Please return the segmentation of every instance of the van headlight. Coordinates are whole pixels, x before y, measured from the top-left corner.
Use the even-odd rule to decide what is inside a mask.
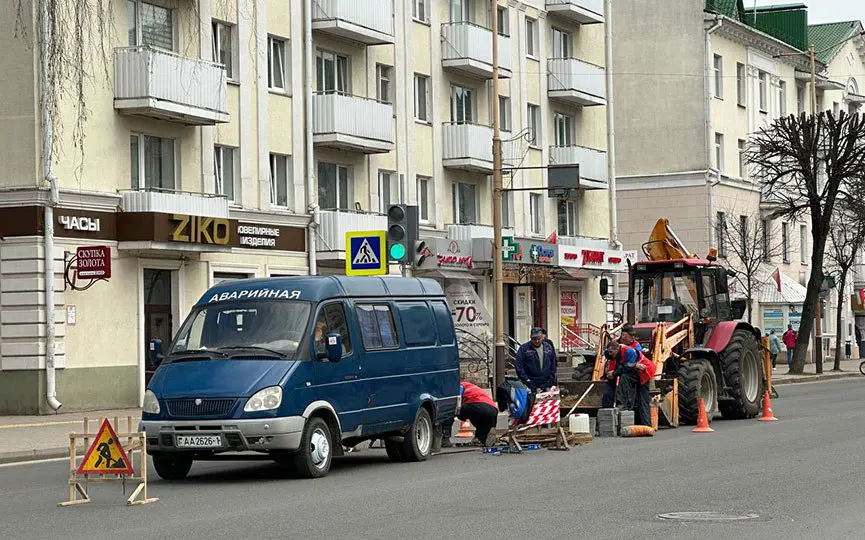
[[[262,389],[249,398],[244,408],[244,412],[256,412],[276,409],[280,406],[282,399],[282,388],[278,386],[273,386]]]
[[[160,414],[160,406],[156,395],[149,389],[145,391],[143,402],[143,407],[142,409],[144,413],[153,414]]]

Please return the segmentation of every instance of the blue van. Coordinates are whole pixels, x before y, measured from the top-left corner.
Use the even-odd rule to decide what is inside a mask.
[[[442,424],[453,419],[459,393],[459,360],[451,313],[440,285],[433,280],[412,278],[307,276],[236,281],[220,284],[207,291],[196,304],[166,352],[145,393],[140,429],[147,433],[147,447],[159,476],[167,480],[186,477],[194,460],[221,459],[232,454],[249,459],[251,450],[295,469],[300,477],[321,477],[328,473],[333,457],[365,440],[383,440],[391,461],[424,461],[440,440]]]

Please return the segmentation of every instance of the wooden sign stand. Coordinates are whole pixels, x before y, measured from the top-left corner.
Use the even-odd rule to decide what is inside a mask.
[[[123,449],[126,453],[134,470],[136,461],[135,456],[138,455],[138,475],[133,474],[79,474],[78,469],[77,441],[81,440],[85,449],[89,449],[91,438],[97,437],[98,433],[89,433],[89,418],[84,417],[84,433],[70,433],[69,438],[70,471],[69,482],[69,500],[58,503],[59,508],[69,506],[90,503],[91,499],[88,492],[89,483],[121,482],[125,489],[126,481],[139,482],[125,503],[130,506],[147,504],[158,501],[158,498],[148,498],[147,493],[147,467],[146,434],[142,432],[133,432],[132,425],[132,416],[127,416],[126,421],[126,432],[115,433],[118,439],[126,439]],[[115,416],[113,426],[119,426],[119,419]],[[102,425],[103,420],[101,417],[98,424]]]

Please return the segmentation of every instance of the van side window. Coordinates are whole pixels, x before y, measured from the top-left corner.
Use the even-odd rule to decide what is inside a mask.
[[[437,335],[435,325],[430,307],[424,302],[398,302],[397,307],[401,317],[405,338],[406,345],[411,347],[428,346],[436,344]]]
[[[441,344],[446,345],[452,344],[454,341],[454,336],[451,312],[446,303],[441,301],[431,302],[435,316]]]
[[[324,340],[327,334],[332,333],[340,333],[342,341],[343,355],[350,354],[352,351],[351,338],[347,324],[344,307],[342,303],[333,303],[324,307],[319,313],[315,328],[315,346],[316,352],[326,351]]]
[[[356,304],[356,310],[365,350],[368,350],[399,347],[399,343],[390,306],[382,304]]]

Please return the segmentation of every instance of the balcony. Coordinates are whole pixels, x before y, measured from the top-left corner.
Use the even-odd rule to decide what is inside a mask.
[[[393,106],[373,99],[337,93],[321,93],[313,96],[313,141],[315,145],[370,154],[389,152],[394,149],[393,118]]]
[[[471,241],[475,239],[490,239],[494,238],[494,230],[492,226],[471,224],[447,224],[447,239],[454,240]],[[503,236],[514,236],[514,230],[510,228],[502,228]]]
[[[148,189],[121,191],[121,209],[127,213],[153,213],[176,214],[229,219],[229,206],[228,201],[224,196],[202,193],[193,193]]]
[[[551,58],[548,62],[548,97],[552,100],[556,100],[567,104],[581,106],[589,106],[606,105],[606,91],[605,68],[585,62],[575,58]]]
[[[326,253],[323,258],[333,260],[344,260],[345,246],[345,232],[387,230],[387,216],[376,213],[368,213],[344,210],[324,210],[319,212],[319,240],[317,251]]]
[[[148,47],[131,47],[115,49],[115,89],[114,106],[120,113],[172,121],[190,125],[212,125],[229,122],[226,99],[226,73],[221,64],[182,56],[172,52]]]
[[[488,29],[469,22],[458,22],[442,24],[442,68],[466,76],[487,79],[492,78],[492,32]],[[510,49],[510,38],[499,35],[498,39],[499,65],[499,77],[509,79],[512,75],[512,67]]]
[[[546,8],[547,12],[553,15],[557,15],[579,24],[596,24],[605,22],[603,0],[546,0]]]
[[[361,2],[357,0],[316,0],[313,4],[312,28],[316,31],[367,45],[394,44],[393,16],[393,5],[392,0],[365,0]]]
[[[576,145],[572,146],[556,146],[550,147],[550,165],[579,165],[580,176],[579,181],[579,187],[586,190],[601,189],[607,189],[608,185],[607,152],[596,149]]]
[[[443,127],[443,166],[447,168],[459,169],[484,174],[491,174],[493,170],[492,141],[493,131],[490,126],[465,123],[445,123]]]

